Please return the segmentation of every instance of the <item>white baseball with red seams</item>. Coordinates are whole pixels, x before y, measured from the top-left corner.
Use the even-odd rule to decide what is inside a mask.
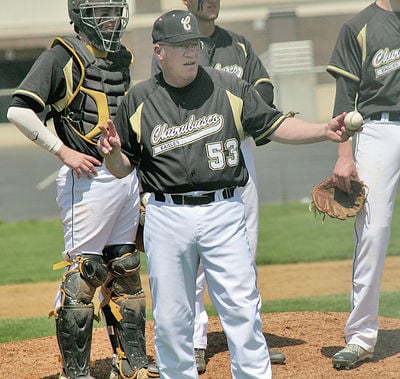
[[[359,112],[355,111],[350,111],[352,112],[348,112],[344,120],[346,127],[350,130],[355,130],[359,128],[363,123],[363,118],[361,114]]]

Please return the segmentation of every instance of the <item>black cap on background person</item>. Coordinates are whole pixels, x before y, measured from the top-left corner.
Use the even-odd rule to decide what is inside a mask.
[[[190,12],[183,10],[172,10],[162,15],[154,22],[152,34],[153,43],[163,43],[172,44],[194,39],[205,39],[206,37],[200,33],[196,17]]]

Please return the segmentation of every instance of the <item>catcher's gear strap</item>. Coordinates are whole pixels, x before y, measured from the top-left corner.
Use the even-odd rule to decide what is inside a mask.
[[[313,211],[315,215],[318,213],[322,215],[322,221],[324,222],[326,215],[337,219],[344,220],[350,217],[354,217],[357,215],[364,205],[366,197],[366,186],[362,181],[351,179],[351,192],[348,193],[336,187],[333,183],[333,177],[331,176],[324,179],[313,187],[311,193],[311,200],[309,206],[310,211]]]
[[[132,60],[132,53],[123,47],[119,52],[99,54],[91,46],[72,36],[56,37],[50,47],[61,46],[71,58],[71,63],[63,69],[67,86],[67,92],[65,97],[56,103],[52,104],[52,108],[46,119],[54,118],[57,132],[64,141],[71,135],[78,136],[92,153],[95,153],[94,148],[101,132],[98,128],[98,124],[105,124],[107,120],[115,114],[119,104],[119,100],[126,92],[130,85],[130,74],[129,67]],[[78,76],[74,74],[77,70]]]
[[[73,89],[73,92],[68,99],[67,106],[70,104],[79,92],[82,86],[85,76],[85,68],[88,67],[96,61],[96,57],[88,50],[82,42],[75,37],[71,36],[65,36],[61,37],[56,37],[52,43],[50,47],[54,47],[57,43],[65,47],[75,59],[78,64],[80,71],[81,75],[78,83],[75,89]]]
[[[105,247],[104,248],[102,252],[104,261],[107,265],[114,260],[123,256],[129,253],[133,253],[135,250],[135,245],[133,244],[121,244],[117,245],[109,245]]]
[[[90,369],[90,355],[92,335],[93,320],[94,308],[93,304],[86,305],[80,304],[63,305],[59,310],[58,316],[56,319],[56,328],[57,338],[62,359],[63,371],[67,378],[88,377]]]
[[[106,266],[103,262],[103,258],[99,255],[93,254],[82,254],[81,256],[77,256],[72,260],[64,260],[57,263],[53,264],[53,270],[57,270],[68,267],[70,268],[64,273],[64,277],[71,271],[80,271],[87,280],[93,281],[93,284],[97,282],[99,283],[95,286],[99,286],[105,279],[107,274],[107,270]]]
[[[118,346],[118,344],[115,329],[116,331],[117,322],[121,321],[120,320],[116,320],[115,316],[114,316],[108,303],[106,304],[102,304],[101,307],[102,312],[106,323],[107,331],[112,347],[114,353],[116,353]]]
[[[142,291],[142,286],[140,276],[140,253],[135,248],[134,244],[128,244],[126,245],[112,245],[108,246],[103,249],[103,257],[112,276],[111,280],[108,280],[106,286],[112,297],[117,297],[127,295],[136,295]]]
[[[117,299],[116,302],[120,308],[120,312],[122,316],[122,320],[115,325],[118,344],[117,352],[120,361],[128,361],[130,367],[134,372],[143,367],[147,366],[148,362],[146,352],[145,328],[146,308],[145,296],[143,294],[136,296],[129,296]]]
[[[64,275],[60,288],[65,296],[62,302],[68,304],[72,301],[77,301],[87,305],[92,301],[96,288],[104,282],[107,276],[107,270],[102,260],[102,257],[98,255],[83,255],[75,258],[76,259]]]
[[[139,253],[135,250],[136,251],[131,251],[124,254],[109,261],[108,262],[108,268],[111,273],[116,277],[132,276],[138,271],[140,270],[140,257]]]

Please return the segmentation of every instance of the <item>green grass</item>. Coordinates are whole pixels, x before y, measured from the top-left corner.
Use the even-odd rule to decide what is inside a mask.
[[[300,202],[293,202],[283,205],[264,205],[260,207],[259,245],[257,259],[258,265],[325,261],[351,259],[353,248],[353,220],[339,221],[327,217],[323,224],[320,216],[315,217],[308,209],[308,205]],[[33,221],[10,223],[0,223],[0,250],[2,254],[2,263],[0,267],[0,285],[59,280],[61,272],[52,270],[52,265],[62,259],[61,254],[63,250],[63,233],[60,221],[54,221]],[[400,233],[393,233],[387,255],[400,255]],[[393,225],[397,225],[400,218],[400,211],[394,211]],[[147,270],[145,258],[142,254],[142,266],[143,272]]]
[[[60,280],[60,271],[52,271],[52,265],[62,259],[61,254],[63,250],[63,233],[60,221],[26,221],[28,222],[0,223],[0,249],[2,256],[2,263],[0,266],[0,285]]]
[[[279,300],[264,301],[262,305],[262,313],[289,312],[314,311],[329,312],[348,312],[350,304],[350,294],[340,294],[338,295],[303,298],[299,298]],[[400,318],[400,307],[392,305],[398,303],[399,292],[382,292],[380,296],[380,316],[390,318]],[[206,305],[205,307],[209,315],[216,316],[217,312],[213,306]]]
[[[44,317],[39,318],[28,318],[6,319],[0,319],[0,343],[38,338],[46,336],[51,336],[55,335],[55,323],[54,318],[49,319]]]
[[[300,202],[292,202],[284,205],[264,205],[260,207],[259,246],[257,260],[257,265],[274,264],[282,264],[351,259],[353,248],[353,220],[341,221],[328,218],[322,224],[320,216],[315,217],[308,209],[308,205]],[[0,249],[2,256],[2,263],[0,267],[0,285],[60,280],[61,272],[52,270],[52,265],[60,260],[63,249],[63,233],[60,221],[33,221],[10,223],[0,222]],[[349,312],[349,294],[332,296],[266,301],[262,307],[262,312],[316,311]],[[54,335],[54,319],[40,318],[20,319],[0,319],[0,343],[15,340],[22,340]],[[392,318],[400,318],[400,310],[398,306],[398,292],[381,293],[380,304],[380,316]],[[387,255],[400,255],[400,233],[393,233]],[[395,210],[392,227],[398,225],[400,218],[400,211]],[[146,262],[143,254],[142,259],[142,271],[147,272]],[[214,307],[208,307],[209,314],[216,315]],[[147,315],[151,319],[151,311]]]
[[[45,317],[36,317],[34,318],[1,319],[0,320],[0,343],[4,343],[12,341],[18,341],[39,338],[55,335],[55,321],[54,317],[49,318]],[[102,318],[98,324],[95,320],[93,326],[96,328],[103,327],[104,323]],[[152,315],[151,310],[147,310],[146,313],[147,320],[152,319]]]
[[[342,221],[326,217],[324,224],[320,215],[315,216],[308,209],[308,205],[300,202],[293,202],[283,205],[268,205],[260,207],[259,244],[257,259],[258,265],[310,262],[351,259],[353,251],[353,219]],[[392,233],[391,241],[388,251],[388,255],[400,255],[400,233]],[[393,226],[398,225],[400,218],[400,207],[393,215]]]

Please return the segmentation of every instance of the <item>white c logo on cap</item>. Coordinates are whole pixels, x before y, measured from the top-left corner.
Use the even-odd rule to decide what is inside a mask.
[[[181,19],[181,22],[185,30],[191,30],[192,27],[191,27],[190,23],[191,19],[189,15],[187,16],[186,17]]]

